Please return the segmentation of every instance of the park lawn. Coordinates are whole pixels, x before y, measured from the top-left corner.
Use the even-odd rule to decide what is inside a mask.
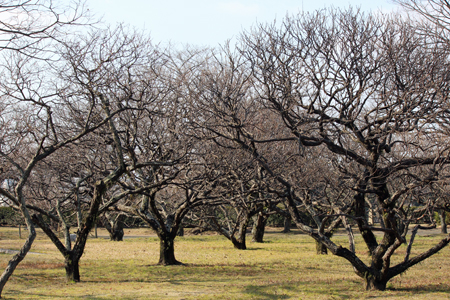
[[[218,235],[189,236],[176,238],[176,258],[186,264],[182,266],[156,266],[159,256],[159,243],[156,237],[126,239],[122,242],[111,242],[103,238],[90,238],[80,265],[81,283],[66,283],[62,257],[51,242],[40,232],[29,255],[18,267],[3,291],[3,299],[370,299],[450,299],[450,256],[447,248],[388,283],[388,290],[383,292],[365,291],[362,280],[354,274],[351,266],[343,259],[330,255],[316,255],[314,242],[307,236],[295,233],[281,234],[275,229],[265,234],[265,244],[247,242],[248,250],[234,250],[230,241]],[[9,228],[0,228],[0,248],[19,249],[23,241]],[[438,241],[442,236],[417,237],[412,253],[416,254]],[[0,254],[0,266],[3,271],[11,254]],[[357,236],[357,250],[360,255],[366,255],[361,239]],[[127,234],[138,236],[150,233],[140,229]],[[401,261],[406,247],[404,246],[394,260]],[[335,237],[344,245],[348,245],[344,235]]]

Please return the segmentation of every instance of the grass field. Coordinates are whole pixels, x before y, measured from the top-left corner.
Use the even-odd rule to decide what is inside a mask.
[[[40,231],[31,252],[18,267],[3,291],[3,299],[370,299],[450,299],[450,247],[446,249],[388,283],[388,290],[383,292],[365,292],[361,278],[355,275],[351,267],[345,260],[331,255],[323,256],[316,255],[314,242],[306,236],[294,233],[282,234],[276,229],[268,231],[265,236],[266,242],[261,244],[248,242],[248,250],[234,250],[230,241],[218,235],[188,236],[176,239],[176,258],[186,264],[182,266],[157,266],[159,251],[159,242],[148,229],[127,230],[126,235],[141,236],[151,236],[128,239],[122,242],[111,242],[105,238],[90,239],[80,265],[81,283],[66,283],[62,256],[51,242]],[[18,229],[0,227],[0,249],[19,249],[24,241],[18,238]],[[417,237],[413,254],[417,254],[438,240],[443,236]],[[3,271],[12,254],[0,254],[0,266]],[[363,257],[367,255],[360,239],[357,239],[357,252]],[[343,245],[347,244],[345,236],[336,237]],[[401,251],[394,259],[402,261]],[[99,235],[107,235],[100,230]]]

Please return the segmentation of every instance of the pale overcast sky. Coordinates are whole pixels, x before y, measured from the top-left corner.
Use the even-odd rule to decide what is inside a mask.
[[[242,30],[248,29],[257,22],[272,22],[276,19],[281,20],[287,13],[294,14],[303,11],[312,11],[333,6],[343,8],[358,7],[366,11],[395,11],[399,8],[389,0],[244,0],[115,0],[88,0],[89,10],[98,16],[102,16],[105,22],[112,25],[121,22],[149,32],[154,43],[165,43],[170,42],[176,45],[188,44],[202,46],[216,46],[223,43],[228,39],[236,38]]]

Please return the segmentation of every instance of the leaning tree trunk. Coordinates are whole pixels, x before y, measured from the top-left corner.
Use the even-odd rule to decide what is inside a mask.
[[[174,252],[174,239],[170,234],[168,235],[161,235],[159,236],[160,240],[160,258],[158,264],[161,265],[181,265],[182,263],[176,260]]]
[[[29,251],[36,237],[36,233],[35,226],[31,219],[30,215],[23,199],[21,196],[22,192],[19,188],[16,188],[16,192],[21,200],[21,205],[20,207],[22,215],[24,218],[28,231],[28,236],[25,242],[22,247],[17,254],[13,256],[13,258],[9,261],[7,266],[2,274],[0,278],[0,299],[4,287],[7,282],[20,262],[24,259],[26,255]]]
[[[23,260],[30,249],[36,236],[36,232],[34,226],[31,222],[26,222],[30,224],[28,224],[28,237],[19,252],[15,255],[13,257],[8,263],[8,264],[5,270],[2,274],[0,278],[0,299],[4,287],[7,282],[19,263]]]
[[[260,213],[254,218],[254,222],[252,230],[252,242],[263,243],[263,239],[265,231],[265,228],[267,220],[267,216],[261,213]]]

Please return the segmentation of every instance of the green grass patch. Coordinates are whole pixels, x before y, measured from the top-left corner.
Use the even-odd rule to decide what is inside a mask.
[[[89,240],[80,267],[81,283],[66,283],[62,256],[45,236],[40,233],[31,251],[44,254],[29,254],[19,266],[7,284],[3,293],[4,299],[357,299],[447,299],[450,292],[450,260],[448,247],[444,250],[390,282],[386,292],[365,292],[362,280],[354,274],[352,267],[343,259],[329,255],[316,255],[314,242],[308,237],[300,234],[285,234],[269,231],[265,237],[267,242],[260,244],[248,242],[248,250],[235,250],[229,240],[217,235],[191,236],[176,238],[176,258],[183,262],[185,266],[156,266],[159,256],[159,240],[153,236],[127,239],[123,242],[111,242],[102,238]],[[0,248],[18,249],[24,242],[6,231],[15,229],[0,228]],[[437,242],[442,236],[429,237],[417,237],[412,255],[419,253]],[[363,259],[366,254],[362,240],[357,236],[357,252]],[[11,255],[0,255],[0,266],[3,270]],[[395,255],[394,260],[402,261],[406,245]],[[343,245],[348,244],[344,235],[335,237]],[[130,230],[129,235],[142,235]]]

